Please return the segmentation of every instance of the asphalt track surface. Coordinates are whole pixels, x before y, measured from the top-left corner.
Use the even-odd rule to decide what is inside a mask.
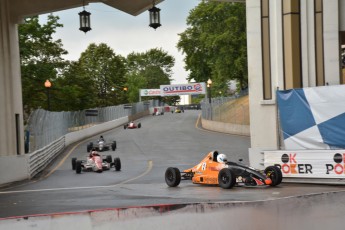
[[[167,113],[162,116],[148,116],[139,120],[143,128],[130,130],[120,127],[101,134],[109,142],[117,140],[117,151],[106,151],[101,154],[120,157],[122,165],[121,171],[117,172],[112,169],[103,173],[85,172],[77,174],[71,169],[71,157],[82,159],[87,157],[86,146],[90,141],[95,141],[99,136],[88,139],[68,147],[64,153],[56,160],[52,166],[36,179],[15,184],[0,189],[0,218],[64,212],[73,212],[111,208],[135,207],[146,205],[198,203],[268,201],[280,200],[289,197],[299,197],[299,204],[303,204],[303,197],[331,192],[336,192],[337,198],[334,203],[345,199],[341,192],[345,189],[341,186],[317,185],[282,183],[279,187],[236,187],[228,191],[215,186],[194,185],[189,181],[182,181],[178,187],[172,189],[165,184],[164,175],[166,168],[172,166],[182,170],[194,166],[210,151],[215,150],[224,153],[228,156],[228,160],[235,161],[242,158],[244,163],[248,163],[248,149],[250,145],[250,138],[241,136],[229,135],[202,130],[198,124],[199,111],[188,111],[178,114]],[[344,213],[344,207],[337,205],[333,206],[328,203],[329,207],[339,209],[339,213]],[[309,200],[304,208],[313,209],[313,204]],[[335,221],[342,219],[338,217]]]

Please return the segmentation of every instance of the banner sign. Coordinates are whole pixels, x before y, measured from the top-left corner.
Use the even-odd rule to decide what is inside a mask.
[[[164,85],[160,85],[161,96],[169,96],[184,95],[205,94],[206,92],[206,87],[205,83],[191,83],[189,84],[184,84]]]
[[[85,116],[98,116],[98,110],[94,109],[89,109],[85,110]]]
[[[280,123],[284,140],[285,149],[301,150],[302,149],[345,149],[345,143],[345,85],[338,85],[334,86],[327,86],[277,91],[277,98]]]
[[[283,151],[264,151],[264,167],[275,165],[281,169],[283,177],[308,178],[338,178],[345,179],[345,149],[341,150],[334,150],[292,151],[285,150]]]
[[[140,89],[140,96],[161,96],[161,92],[160,89]]]

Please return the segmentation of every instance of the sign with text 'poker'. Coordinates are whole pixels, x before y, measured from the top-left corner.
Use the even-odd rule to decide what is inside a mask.
[[[186,95],[205,94],[206,92],[206,87],[205,83],[191,83],[189,84],[184,84],[164,85],[160,85],[161,96],[169,96]]]
[[[286,150],[268,151],[264,151],[264,167],[274,165],[280,168],[284,177],[307,178],[338,178],[345,179],[345,149],[340,149],[338,150],[302,150],[292,151]]]

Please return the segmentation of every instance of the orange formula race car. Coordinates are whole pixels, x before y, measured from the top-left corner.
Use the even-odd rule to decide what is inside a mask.
[[[277,166],[268,166],[263,172],[248,166],[238,163],[227,161],[225,154],[221,154],[216,151],[211,151],[198,165],[180,172],[179,168],[169,167],[165,173],[165,180],[168,186],[175,187],[179,185],[181,180],[192,180],[193,183],[197,184],[218,185],[225,189],[233,188],[235,185],[244,186],[275,186],[280,184],[282,180],[282,172]]]

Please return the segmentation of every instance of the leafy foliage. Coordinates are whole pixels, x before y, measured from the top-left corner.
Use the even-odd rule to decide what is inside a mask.
[[[228,84],[230,80],[237,80],[240,84],[240,88],[246,88],[248,79],[247,75],[247,61],[245,5],[241,3],[222,3],[218,2],[202,1],[196,8],[191,11],[187,21],[188,27],[184,32],[180,34],[180,39],[177,45],[178,49],[183,51],[186,55],[185,60],[186,65],[185,68],[190,71],[189,80],[193,79],[198,82],[205,82],[210,78],[213,80],[212,91],[216,91],[227,92],[228,88]]]
[[[52,35],[58,27],[63,27],[58,22],[59,17],[51,15],[48,16],[47,24],[41,25],[39,23],[38,16],[27,18],[23,24],[19,25],[19,40],[21,67],[22,77],[23,97],[24,109],[27,114],[33,109],[40,108],[40,107],[47,108],[47,95],[44,83],[46,79],[50,79],[51,82],[57,79],[62,70],[68,63],[60,57],[68,52],[62,48],[62,43],[60,39],[55,41],[52,39]]]
[[[135,102],[139,100],[139,89],[154,89],[159,88],[160,85],[170,84],[172,72],[172,68],[176,60],[166,52],[161,49],[154,48],[144,53],[130,53],[127,57],[127,68],[128,72],[126,77],[127,79],[127,84],[129,88],[129,92],[128,98],[130,102]],[[152,99],[148,97],[144,99]],[[155,96],[154,99],[158,99]]]
[[[89,106],[93,107],[106,106],[117,104],[120,104],[126,102],[126,97],[125,92],[123,89],[125,86],[125,80],[124,76],[126,72],[125,65],[125,60],[121,55],[116,55],[112,49],[103,43],[97,45],[93,43],[88,46],[88,48],[81,55],[79,62],[80,66],[83,70],[84,77],[92,81],[92,90],[88,93],[94,100]]]

